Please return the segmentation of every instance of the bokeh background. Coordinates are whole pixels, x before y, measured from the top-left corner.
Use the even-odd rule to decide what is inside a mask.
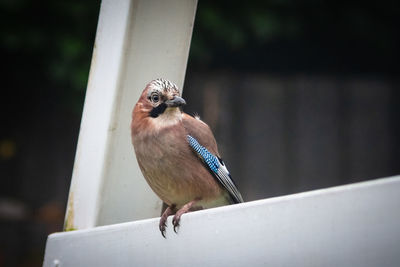
[[[192,114],[196,112],[212,127],[224,158],[246,200],[251,200],[293,193],[393,175],[400,173],[400,155],[399,28],[399,8],[396,1],[322,1],[312,0],[222,1],[200,0],[195,23],[183,96],[189,104],[184,110]],[[67,198],[97,23],[100,1],[58,1],[0,0],[0,48],[2,69],[0,107],[0,266],[41,266],[46,238],[49,233],[61,231]]]

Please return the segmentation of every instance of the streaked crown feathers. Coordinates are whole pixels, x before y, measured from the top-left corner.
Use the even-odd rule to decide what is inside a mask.
[[[148,95],[149,97],[151,93],[155,91],[158,91],[163,94],[167,94],[180,95],[177,85],[168,80],[160,78],[159,78],[152,81],[148,84],[148,88],[151,90],[148,90]]]

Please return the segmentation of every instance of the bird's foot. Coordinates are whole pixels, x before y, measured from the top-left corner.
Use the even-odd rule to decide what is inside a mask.
[[[186,204],[180,209],[178,210],[173,218],[172,223],[174,227],[174,232],[177,233],[177,228],[178,228],[180,224],[179,223],[182,215],[190,211],[202,209],[202,207],[194,207],[194,206],[199,200],[200,199],[195,199]]]
[[[174,214],[175,209],[175,205],[171,205],[165,210],[160,219],[159,225],[159,229],[163,237],[166,238],[165,233],[165,228],[167,227],[166,223],[168,216]]]

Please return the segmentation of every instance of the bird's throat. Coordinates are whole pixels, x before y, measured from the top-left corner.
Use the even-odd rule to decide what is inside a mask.
[[[150,120],[153,122],[156,129],[160,129],[174,125],[178,123],[182,120],[182,114],[181,110],[177,107],[170,107],[165,109],[163,113],[159,113],[157,117],[154,117]]]

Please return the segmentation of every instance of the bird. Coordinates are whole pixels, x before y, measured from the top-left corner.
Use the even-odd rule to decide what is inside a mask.
[[[197,116],[192,116],[182,111],[182,107],[187,103],[181,96],[178,87],[171,81],[160,78],[151,81],[147,84],[132,111],[131,132],[131,137],[138,164],[145,179],[151,188],[167,207],[160,217],[159,230],[165,239],[167,216],[174,215],[172,221],[174,232],[177,233],[177,229],[180,225],[181,216],[187,212],[243,202],[243,198],[232,178],[226,166],[219,153],[216,141],[210,127]]]

